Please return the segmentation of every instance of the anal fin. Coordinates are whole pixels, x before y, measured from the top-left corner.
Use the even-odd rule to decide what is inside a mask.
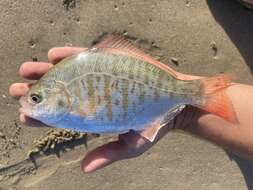
[[[156,139],[157,135],[158,135],[160,130],[175,118],[186,106],[184,105],[179,105],[175,107],[174,107],[167,112],[165,116],[162,116],[158,118],[147,126],[145,127],[147,128],[141,131],[138,131],[138,132],[141,136],[145,138],[151,142],[154,142]]]

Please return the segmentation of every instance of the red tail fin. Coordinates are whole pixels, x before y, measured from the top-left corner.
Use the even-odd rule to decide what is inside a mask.
[[[234,123],[238,122],[233,106],[230,100],[225,91],[225,87],[226,88],[232,85],[230,81],[231,76],[225,75],[219,75],[221,76],[203,79],[202,78],[203,84],[203,96],[204,100],[202,105],[199,107],[207,111],[223,118],[230,122]]]

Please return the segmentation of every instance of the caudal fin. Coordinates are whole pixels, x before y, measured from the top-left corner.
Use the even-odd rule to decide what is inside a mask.
[[[225,91],[226,88],[232,85],[230,79],[232,78],[228,75],[221,75],[219,76],[210,78],[206,78],[202,79],[203,95],[203,104],[199,107],[206,111],[212,113],[225,119],[230,122],[234,123],[238,123],[238,121],[231,101]]]

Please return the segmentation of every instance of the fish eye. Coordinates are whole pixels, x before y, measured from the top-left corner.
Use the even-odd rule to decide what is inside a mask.
[[[32,102],[37,104],[41,102],[42,100],[42,96],[38,94],[32,94],[30,95]]]

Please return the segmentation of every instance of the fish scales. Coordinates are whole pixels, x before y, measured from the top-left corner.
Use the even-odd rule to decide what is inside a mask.
[[[64,75],[57,75],[57,69],[55,69],[56,74],[53,76],[54,80],[58,80],[62,82],[67,86],[71,86],[73,81],[78,79],[83,78],[90,73],[98,73],[101,75],[104,73],[115,77],[120,76],[120,77],[130,81],[130,83],[137,81],[143,83],[149,87],[148,91],[156,89],[154,93],[155,98],[159,97],[160,91],[163,91],[169,94],[174,95],[180,94],[179,81],[177,81],[170,76],[165,72],[154,66],[141,60],[137,60],[126,56],[118,55],[110,55],[103,53],[84,52],[84,53],[78,55],[74,58],[78,62],[68,63],[63,63],[59,64],[59,68],[63,69],[61,64],[66,64]],[[94,87],[88,79],[88,91],[94,92]],[[90,96],[90,105],[94,110],[96,105],[94,103],[93,96]],[[129,97],[124,97],[124,105],[126,108],[126,100]],[[183,94],[190,88],[188,88],[181,92]],[[123,86],[123,89],[127,89],[129,86]],[[184,80],[183,85],[186,85]],[[147,92],[142,94],[148,94]],[[175,88],[178,87],[178,89]]]
[[[174,88],[169,90],[169,86],[174,86],[167,84],[174,79],[164,72],[144,61],[138,60],[120,55],[108,55],[104,53],[99,53],[87,52],[86,55],[80,55],[76,58],[79,62],[72,64],[77,70],[86,72],[84,73],[79,72],[79,76],[76,76],[72,79],[66,78],[67,80],[62,82],[66,84],[67,89],[76,95],[76,103],[72,110],[84,117],[95,117],[97,121],[117,122],[127,120],[131,120],[137,112],[147,109],[147,106],[159,101],[159,96],[167,96],[170,92],[170,90],[175,90]],[[112,89],[113,83],[115,83],[118,82],[118,89]],[[73,76],[70,69],[66,68],[66,72],[70,72],[68,75]],[[88,106],[84,103],[84,100],[88,100]],[[97,82],[98,76],[102,79]],[[84,83],[80,88],[81,80]],[[133,91],[134,87],[138,90]]]
[[[90,55],[87,53],[82,53],[87,55],[79,56],[84,58],[77,58],[78,62],[74,62],[64,69],[65,71],[63,76],[53,75],[52,78],[53,78],[67,84],[71,81],[70,76],[72,77],[72,80],[88,73],[96,72],[100,73],[104,72],[105,73],[111,74],[115,76],[119,75],[127,79],[138,80],[144,82],[148,85],[153,87],[157,87],[162,90],[164,90],[168,92],[172,92],[177,93],[173,87],[173,84],[179,83],[182,81],[178,81],[169,76],[166,72],[160,70],[154,66],[141,60],[138,60],[124,56],[120,55],[109,55],[102,53],[97,53]],[[189,85],[184,80],[183,84]],[[165,80],[162,80],[161,76],[164,76]],[[133,76],[129,78],[129,74]],[[179,86],[176,90],[180,90]],[[74,75],[78,74],[79,76]],[[66,78],[60,78],[64,77]]]
[[[177,103],[178,95],[175,86],[179,87],[178,82],[166,73],[158,68],[146,62],[122,55],[109,55],[104,53],[84,52],[73,57],[74,61],[70,62],[65,62],[58,64],[51,74],[52,78],[56,81],[63,83],[73,100],[72,112],[81,116],[92,119],[102,122],[107,121],[108,123],[117,121],[133,121],[137,118],[135,115],[137,111],[148,109],[155,106],[158,110],[162,102],[159,103],[160,98],[165,98],[168,103],[164,105],[170,104],[174,101],[168,99],[171,97],[175,100],[173,104]],[[111,89],[111,82],[118,80],[119,89]],[[136,83],[138,83],[136,93],[131,93],[132,86]],[[102,78],[98,84],[96,81],[97,76]],[[60,69],[63,74],[59,74],[58,70]],[[115,105],[117,101],[119,105]],[[165,108],[162,112],[166,112]],[[97,101],[102,98],[102,100]]]
[[[72,98],[76,100],[72,110],[81,110],[82,112],[88,113],[95,116],[101,112],[101,110],[105,110],[108,116],[106,119],[112,120],[112,116],[114,116],[113,118],[121,116],[125,118],[129,112],[133,113],[132,109],[132,105],[142,104],[144,102],[137,100],[141,99],[143,88],[137,89],[137,85],[136,82],[129,83],[129,81],[125,79],[120,79],[113,77],[109,75],[99,76],[102,78],[99,82],[93,80],[92,87],[90,81],[91,76],[90,75],[86,78],[82,78],[81,80],[86,82],[85,87],[81,87],[84,92],[80,93],[80,88],[76,88],[72,86],[68,89],[74,92]],[[81,103],[88,99],[88,106],[83,103]],[[129,98],[130,94],[137,98]],[[74,81],[78,84],[73,86],[78,86],[79,81]],[[92,93],[88,93],[93,89],[94,90]],[[118,87],[117,89],[115,83],[117,83]],[[94,75],[93,76],[94,78],[98,78]],[[143,87],[143,84],[138,85]],[[114,107],[119,107],[115,110]],[[152,96],[152,94],[149,95]]]

